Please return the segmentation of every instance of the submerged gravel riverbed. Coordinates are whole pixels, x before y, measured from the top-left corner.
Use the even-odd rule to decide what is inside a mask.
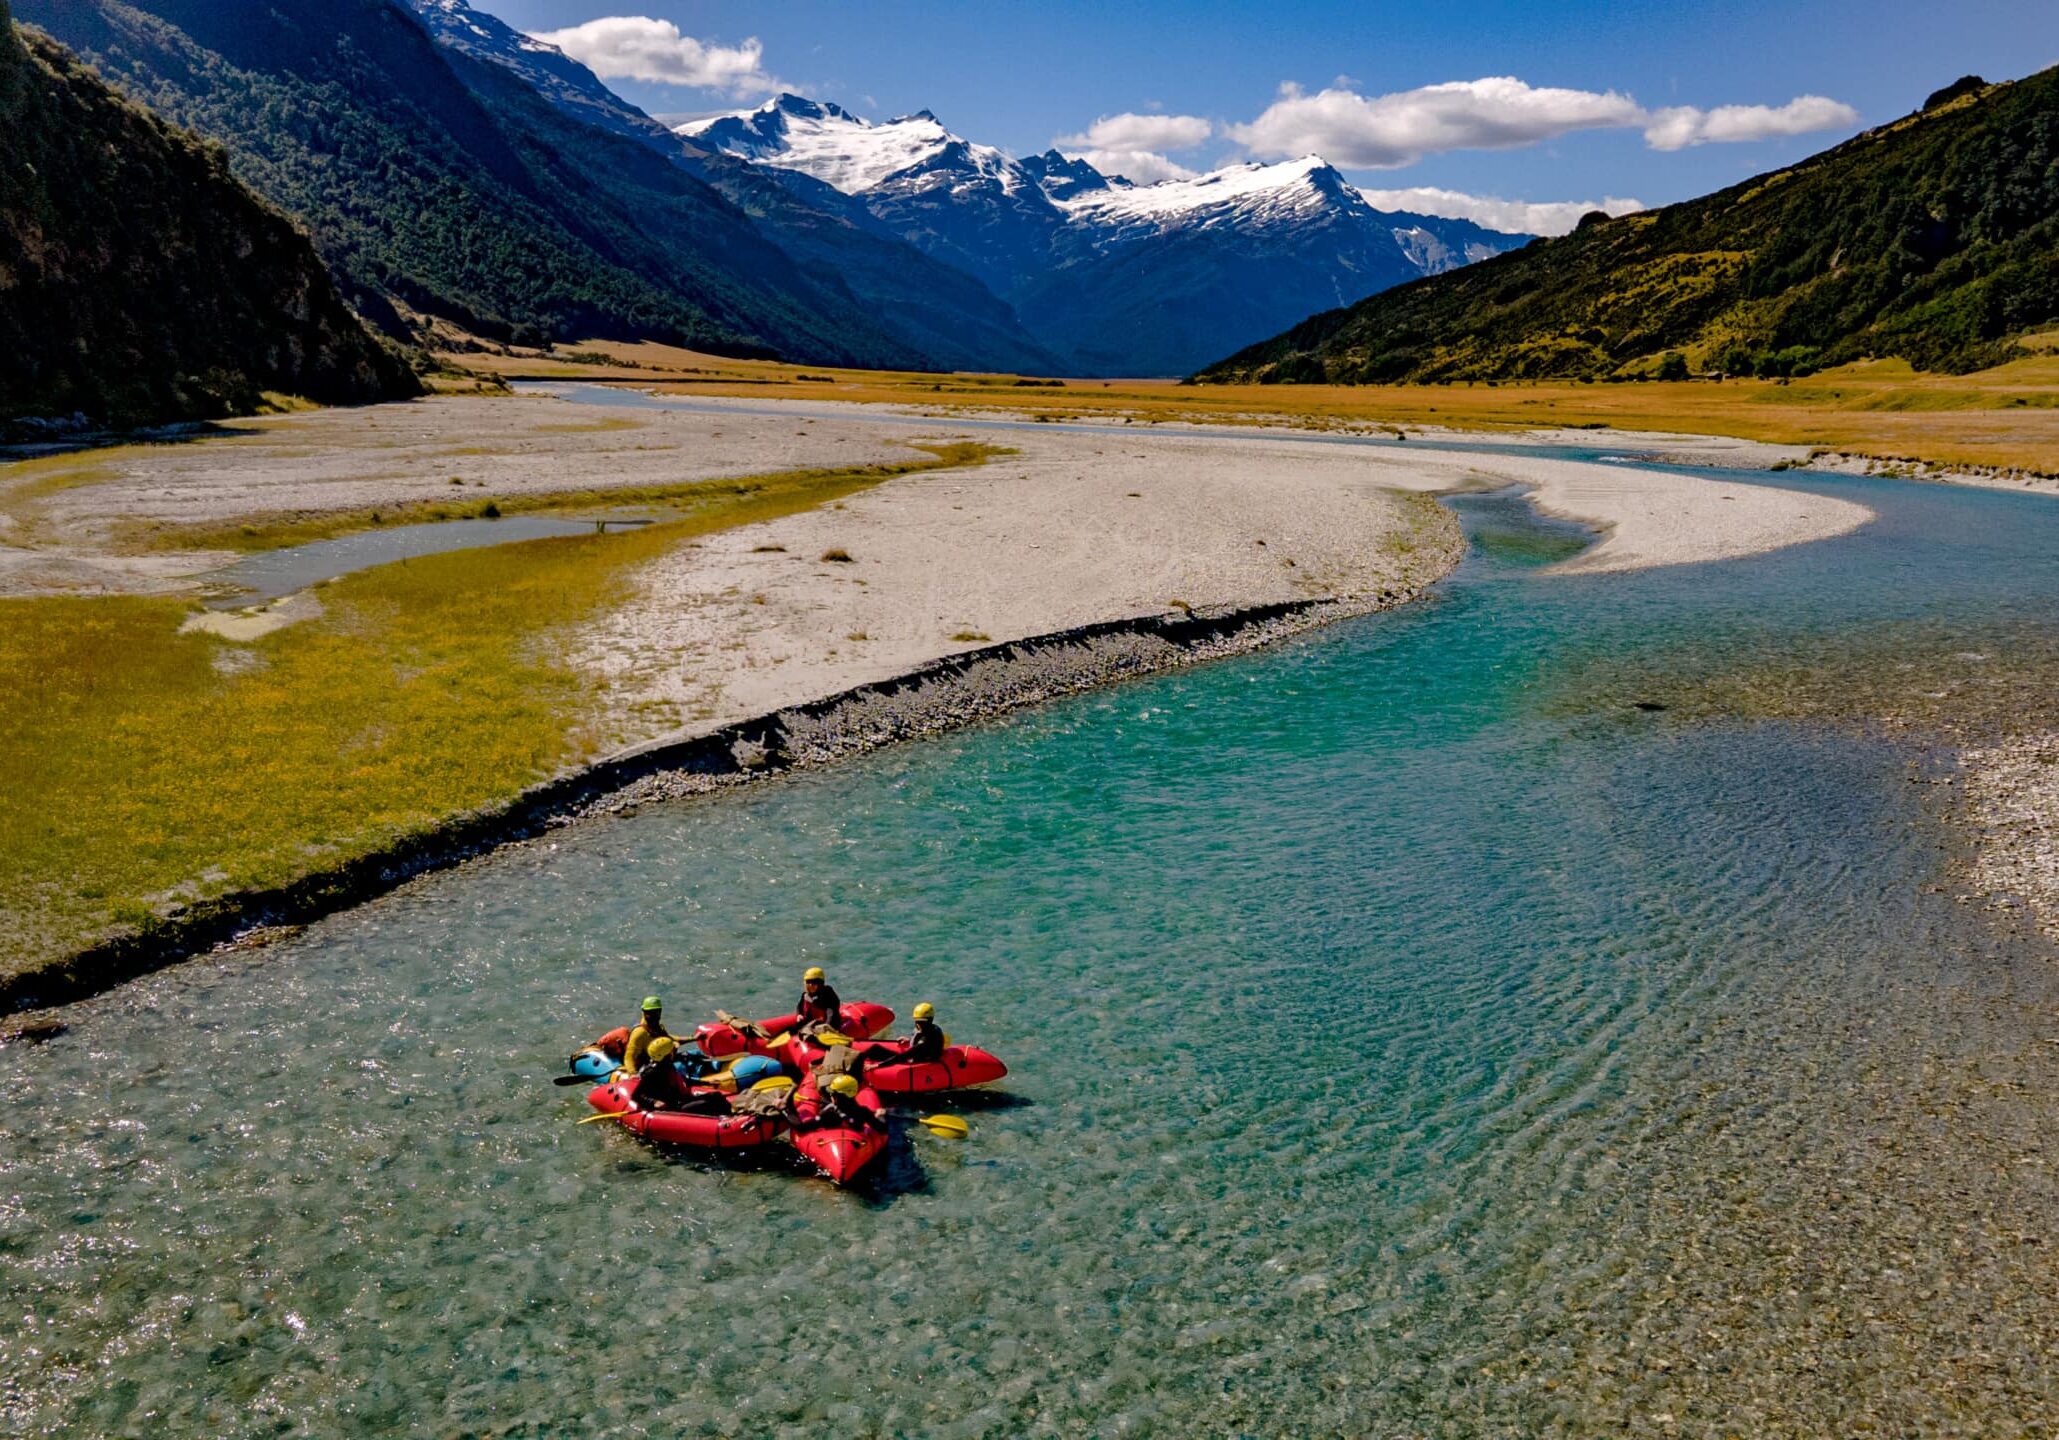
[[[1913,739],[1589,688],[1544,704],[1552,676],[1602,674],[1597,657],[1664,656],[1647,676],[1782,660],[1918,619],[1973,653],[2052,613],[2059,518],[2020,496],[1817,481],[1878,511],[1866,530],[1771,556],[1628,575],[1546,575],[1586,539],[1503,495],[1464,500],[1477,557],[1425,603],[725,796],[646,806],[423,882],[262,952],[194,963],[71,1010],[72,1034],[36,1050],[0,1050],[0,1289],[30,1324],[0,1335],[0,1418],[20,1433],[843,1434],[2015,1434],[2059,1425],[2059,1270],[2045,1253],[2059,1210],[2048,1139],[2059,1116],[2059,948],[1958,898],[1930,751]],[[540,1078],[652,987],[677,1011],[778,1008],[804,964],[825,963],[847,997],[937,1002],[946,1028],[1010,1061],[1003,1093],[965,1103],[974,1138],[954,1147],[903,1127],[874,1187],[838,1195],[774,1165],[718,1166],[572,1126],[584,1107]],[[623,1323],[625,1294],[677,1300],[676,1324]]]

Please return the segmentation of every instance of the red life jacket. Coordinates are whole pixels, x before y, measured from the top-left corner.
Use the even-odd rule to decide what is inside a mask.
[[[612,1058],[618,1061],[624,1056],[632,1027],[623,1026],[609,1032],[598,1039],[592,1048],[600,1049]]]
[[[825,982],[821,984],[815,996],[811,997],[804,990],[797,1008],[797,1024],[820,1023],[835,1027],[841,1024],[840,998],[834,988]]]

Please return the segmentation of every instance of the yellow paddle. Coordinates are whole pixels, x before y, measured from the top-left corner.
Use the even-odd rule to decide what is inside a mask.
[[[826,1029],[815,1032],[814,1040],[825,1047],[839,1045],[847,1046],[853,1043],[850,1038],[838,1032]]]
[[[970,1128],[966,1121],[955,1115],[933,1115],[918,1116],[917,1121],[933,1133],[955,1139],[967,1139],[970,1135]]]
[[[621,1120],[625,1121],[632,1112],[627,1110],[620,1112],[602,1112],[582,1119],[576,1122],[577,1125],[586,1125],[608,1120]]]
[[[793,1087],[796,1083],[792,1078],[783,1075],[764,1078],[754,1083],[750,1088],[759,1092],[786,1089]]]

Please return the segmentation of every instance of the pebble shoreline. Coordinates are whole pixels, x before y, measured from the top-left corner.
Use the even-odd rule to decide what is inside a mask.
[[[124,935],[0,982],[0,1017],[73,1003],[158,969],[217,949],[243,948],[392,891],[410,881],[590,818],[627,813],[646,804],[712,793],[987,720],[1027,706],[1125,680],[1246,653],[1342,620],[1374,614],[1410,602],[1457,564],[1465,545],[1454,524],[1444,536],[1422,583],[1360,595],[1132,617],[999,644],[924,665],[902,675],[692,737],[635,749],[537,786],[505,805],[450,818],[429,831],[274,889],[226,895],[189,907],[148,932]]]
[[[2044,935],[2059,942],[2059,732],[2045,731],[2020,735],[1963,750],[1959,756],[1962,773],[1962,821],[1970,830],[1976,847],[1968,869],[1973,883],[1992,909],[2026,906]]]

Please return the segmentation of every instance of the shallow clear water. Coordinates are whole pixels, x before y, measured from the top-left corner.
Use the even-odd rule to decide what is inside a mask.
[[[1,1055],[0,1430],[29,1434],[1687,1434],[2044,1432],[2059,1409],[2049,1372],[2059,1278],[2040,1240],[2059,1211],[2046,1151],[2059,998],[2049,946],[1995,932],[1949,889],[1947,839],[1896,746],[1786,726],[1687,726],[1633,711],[1565,715],[1537,704],[1538,681],[1593,656],[1693,643],[1717,663],[1913,620],[1976,644],[2000,626],[2059,620],[2059,508],[2031,498],[1850,479],[1809,483],[1880,507],[1879,522],[1844,539],[1733,564],[1590,578],[1541,573],[1580,541],[1504,494],[1463,500],[1476,556],[1429,601],[1254,656],[1113,689],[921,746],[573,831],[411,887],[262,954],[191,964],[79,1007],[64,1041]],[[579,1127],[580,1093],[546,1084],[569,1050],[656,987],[672,1012],[783,1009],[808,963],[827,964],[847,998],[937,1002],[947,1030],[997,1049],[1015,1070],[997,1093],[968,1098],[969,1143],[905,1127],[872,1187],[842,1194],[776,1160],[720,1165]]]
[[[225,567],[202,575],[201,580],[236,587],[236,593],[211,601],[216,608],[241,607],[279,598],[338,576],[384,564],[446,552],[556,536],[592,533],[598,525],[642,522],[526,515],[494,519],[455,520],[386,527],[296,546],[252,553]]]

